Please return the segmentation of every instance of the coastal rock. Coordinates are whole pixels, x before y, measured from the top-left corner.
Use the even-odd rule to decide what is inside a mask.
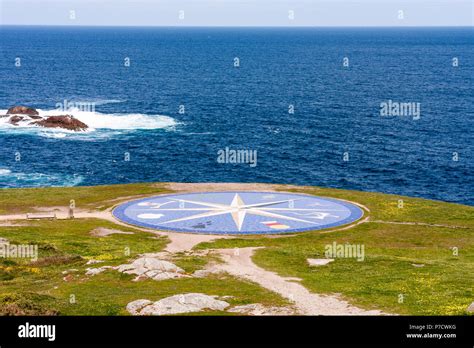
[[[7,121],[11,124],[17,126],[19,122],[23,120],[25,118],[22,116],[13,116]]]
[[[47,128],[61,128],[73,131],[85,131],[89,126],[70,115],[47,116],[41,117],[36,109],[24,106],[15,106],[8,109],[7,114],[0,116],[10,118],[6,121],[12,125],[16,126],[27,125],[32,125],[41,126]]]
[[[185,277],[184,270],[178,267],[170,262],[150,257],[142,257],[137,259],[130,264],[126,264],[118,266],[117,269],[120,272],[128,274],[134,274],[138,276],[133,280],[135,281],[143,279],[150,278],[156,280],[161,280]]]
[[[44,119],[30,123],[36,125],[48,128],[63,128],[68,130],[77,131],[81,131],[85,130],[89,127],[84,123],[70,115],[61,115],[57,116],[50,116]]]
[[[133,315],[165,315],[185,313],[195,312],[199,312],[205,309],[218,311],[222,311],[229,306],[229,303],[216,299],[215,296],[211,296],[199,293],[188,293],[186,294],[182,294],[176,295],[162,299],[153,303],[147,300],[139,300],[129,303],[126,308]]]
[[[7,114],[26,115],[34,116],[38,116],[39,114],[37,110],[36,109],[24,106],[15,106],[8,109]]]

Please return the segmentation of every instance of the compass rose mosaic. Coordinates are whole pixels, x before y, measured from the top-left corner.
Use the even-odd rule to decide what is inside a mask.
[[[266,192],[235,192],[210,192],[163,195],[127,202],[114,209],[113,214],[119,220],[134,225],[154,229],[206,234],[227,234],[231,235],[246,234],[271,234],[323,229],[350,223],[362,217],[363,213],[361,209],[355,205],[344,201],[307,195],[297,194]]]

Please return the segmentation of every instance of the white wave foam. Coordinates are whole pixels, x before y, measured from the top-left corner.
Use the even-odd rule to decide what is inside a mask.
[[[29,122],[19,122],[16,127],[8,123],[8,117],[0,118],[0,129],[8,128],[10,130],[14,129],[19,130],[26,128],[30,130],[38,131],[40,136],[52,138],[64,138],[73,134],[89,133],[98,130],[127,130],[131,131],[136,130],[173,129],[178,123],[172,117],[161,115],[149,115],[137,113],[129,114],[110,114],[88,111],[82,111],[78,109],[73,109],[63,112],[56,109],[50,110],[45,110],[37,109],[41,116],[49,116],[69,114],[88,125],[89,129],[85,132],[77,132],[54,128],[46,128],[30,125]],[[6,114],[7,110],[0,110],[0,115]]]
[[[143,129],[157,129],[171,127],[177,124],[175,120],[171,117],[160,115],[148,115],[136,113],[132,114],[105,114],[97,112],[82,111],[77,109],[70,109],[62,114],[69,114],[83,122],[93,129],[124,129],[128,130]],[[37,109],[41,116],[51,116],[58,115],[58,110],[43,110]]]
[[[94,103],[96,106],[101,105],[112,104],[121,103],[125,102],[125,100],[111,99],[97,99],[99,100],[92,99],[94,100],[80,101],[80,103]]]
[[[56,186],[77,186],[83,181],[83,177],[76,174],[71,175],[65,174],[56,174],[34,173],[13,172],[8,169],[0,169],[0,187],[33,187]]]
[[[0,175],[5,176],[3,175],[7,175],[11,173],[11,171],[7,169],[1,169],[0,167]]]

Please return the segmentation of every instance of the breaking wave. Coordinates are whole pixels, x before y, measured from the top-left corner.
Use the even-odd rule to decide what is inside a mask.
[[[65,111],[37,109],[41,116],[51,116],[65,114],[71,115],[88,125],[89,129],[83,132],[76,132],[58,128],[47,128],[30,125],[29,122],[21,123],[15,126],[8,123],[8,117],[0,117],[0,131],[7,131],[16,133],[33,132],[40,136],[51,138],[64,138],[74,136],[88,135],[89,139],[96,131],[99,131],[97,137],[108,137],[122,133],[119,131],[150,130],[158,129],[173,130],[178,124],[172,117],[161,115],[149,115],[137,113],[123,114],[110,114],[91,111],[83,111],[76,108]],[[6,115],[7,109],[0,110],[0,115]],[[106,134],[111,131],[113,133]]]

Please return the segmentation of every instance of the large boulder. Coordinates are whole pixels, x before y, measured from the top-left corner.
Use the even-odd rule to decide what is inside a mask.
[[[148,300],[143,299],[131,302],[127,306],[127,310],[133,315],[168,315],[204,311],[202,310],[223,311],[229,306],[229,303],[216,299],[216,296],[211,296],[199,293],[188,293],[186,294],[180,294],[165,298],[155,302],[154,303]]]
[[[85,130],[89,127],[84,123],[70,115],[62,115],[58,116],[50,116],[44,119],[30,123],[37,125],[48,128],[63,128],[68,130],[77,131],[81,131]]]
[[[36,109],[24,106],[15,106],[8,109],[7,114],[14,114],[31,115],[35,116],[39,115],[38,111]]]
[[[135,315],[140,315],[140,311],[145,307],[150,305],[154,303],[153,302],[149,300],[145,299],[141,299],[129,303],[127,304],[126,309],[130,314]]]
[[[170,262],[150,257],[142,257],[137,259],[130,264],[124,264],[117,267],[117,271],[128,274],[134,274],[138,276],[134,280],[136,281],[144,279],[149,278],[156,280],[161,280],[178,278],[185,277],[184,270]]]

